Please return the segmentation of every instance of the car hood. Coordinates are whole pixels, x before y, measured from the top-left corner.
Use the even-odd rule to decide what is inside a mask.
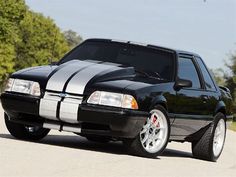
[[[58,92],[62,92],[82,95],[93,90],[99,89],[112,90],[110,91],[121,90],[127,88],[131,88],[131,84],[136,89],[148,86],[150,83],[144,83],[148,81],[148,78],[137,79],[134,68],[132,67],[125,67],[121,65],[112,63],[103,62],[86,60],[87,61],[73,60],[57,66],[46,66],[34,67],[18,71],[11,76],[14,78],[25,79],[39,82],[41,87],[45,90]]]

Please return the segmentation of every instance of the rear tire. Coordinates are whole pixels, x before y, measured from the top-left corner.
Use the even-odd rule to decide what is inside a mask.
[[[147,118],[147,120],[139,134],[133,139],[127,139],[123,141],[124,145],[127,147],[131,154],[139,156],[151,158],[155,158],[163,152],[163,151],[166,147],[169,140],[170,130],[170,124],[165,109],[161,106],[157,106],[151,111],[150,112],[151,116]]]
[[[220,156],[223,149],[225,140],[226,132],[226,125],[225,118],[224,114],[220,113],[217,113],[215,117],[215,118],[214,122],[211,123],[206,131],[201,138],[197,141],[192,142],[192,152],[194,157],[200,159],[216,162],[219,157]]]
[[[46,129],[41,127],[35,126],[29,126],[12,122],[11,122],[6,114],[5,115],[5,123],[7,128],[11,135],[18,139],[26,140],[35,141],[39,140],[43,138],[49,133],[50,129]]]

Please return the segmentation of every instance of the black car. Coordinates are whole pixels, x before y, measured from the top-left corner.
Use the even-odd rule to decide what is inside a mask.
[[[1,96],[2,105],[5,111],[5,122],[10,134],[17,138],[36,141],[46,136],[50,129],[72,132],[85,137],[89,140],[98,142],[123,141],[132,154],[152,158],[158,156],[165,148],[168,142],[173,141],[183,142],[187,141],[192,143],[192,151],[194,157],[212,161],[216,161],[220,155],[224,145],[226,130],[226,121],[232,120],[232,99],[228,89],[223,87],[218,87],[200,56],[196,54],[157,46],[103,39],[90,39],[85,41],[63,57],[59,62],[45,66],[34,67],[21,70],[12,74],[8,81],[4,92]]]

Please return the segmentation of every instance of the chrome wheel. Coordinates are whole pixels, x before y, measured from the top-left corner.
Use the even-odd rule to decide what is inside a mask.
[[[223,148],[224,144],[226,129],[225,125],[225,121],[222,119],[220,119],[215,129],[213,141],[213,153],[215,157],[219,156],[219,155],[221,152]]]
[[[153,110],[150,112],[151,116],[147,118],[147,120],[142,129],[140,133],[140,141],[142,145],[143,148],[149,153],[155,153],[161,150],[166,143],[168,136],[168,125],[166,117],[160,110]]]

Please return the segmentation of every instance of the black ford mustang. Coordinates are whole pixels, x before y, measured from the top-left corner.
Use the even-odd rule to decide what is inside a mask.
[[[92,141],[107,142],[111,140],[122,140],[133,154],[148,157],[155,157],[162,152],[169,141],[191,142],[193,155],[198,158],[214,161],[218,159],[223,149],[226,131],[226,121],[232,119],[232,99],[228,89],[223,87],[218,87],[201,58],[195,54],[156,46],[102,39],[88,39],[66,55],[57,63],[46,66],[35,67],[24,69],[12,74],[8,81],[4,92],[1,96],[2,105],[5,111],[5,123],[10,133],[16,138],[30,140],[38,140],[46,136],[50,129],[73,132],[87,138]]]

